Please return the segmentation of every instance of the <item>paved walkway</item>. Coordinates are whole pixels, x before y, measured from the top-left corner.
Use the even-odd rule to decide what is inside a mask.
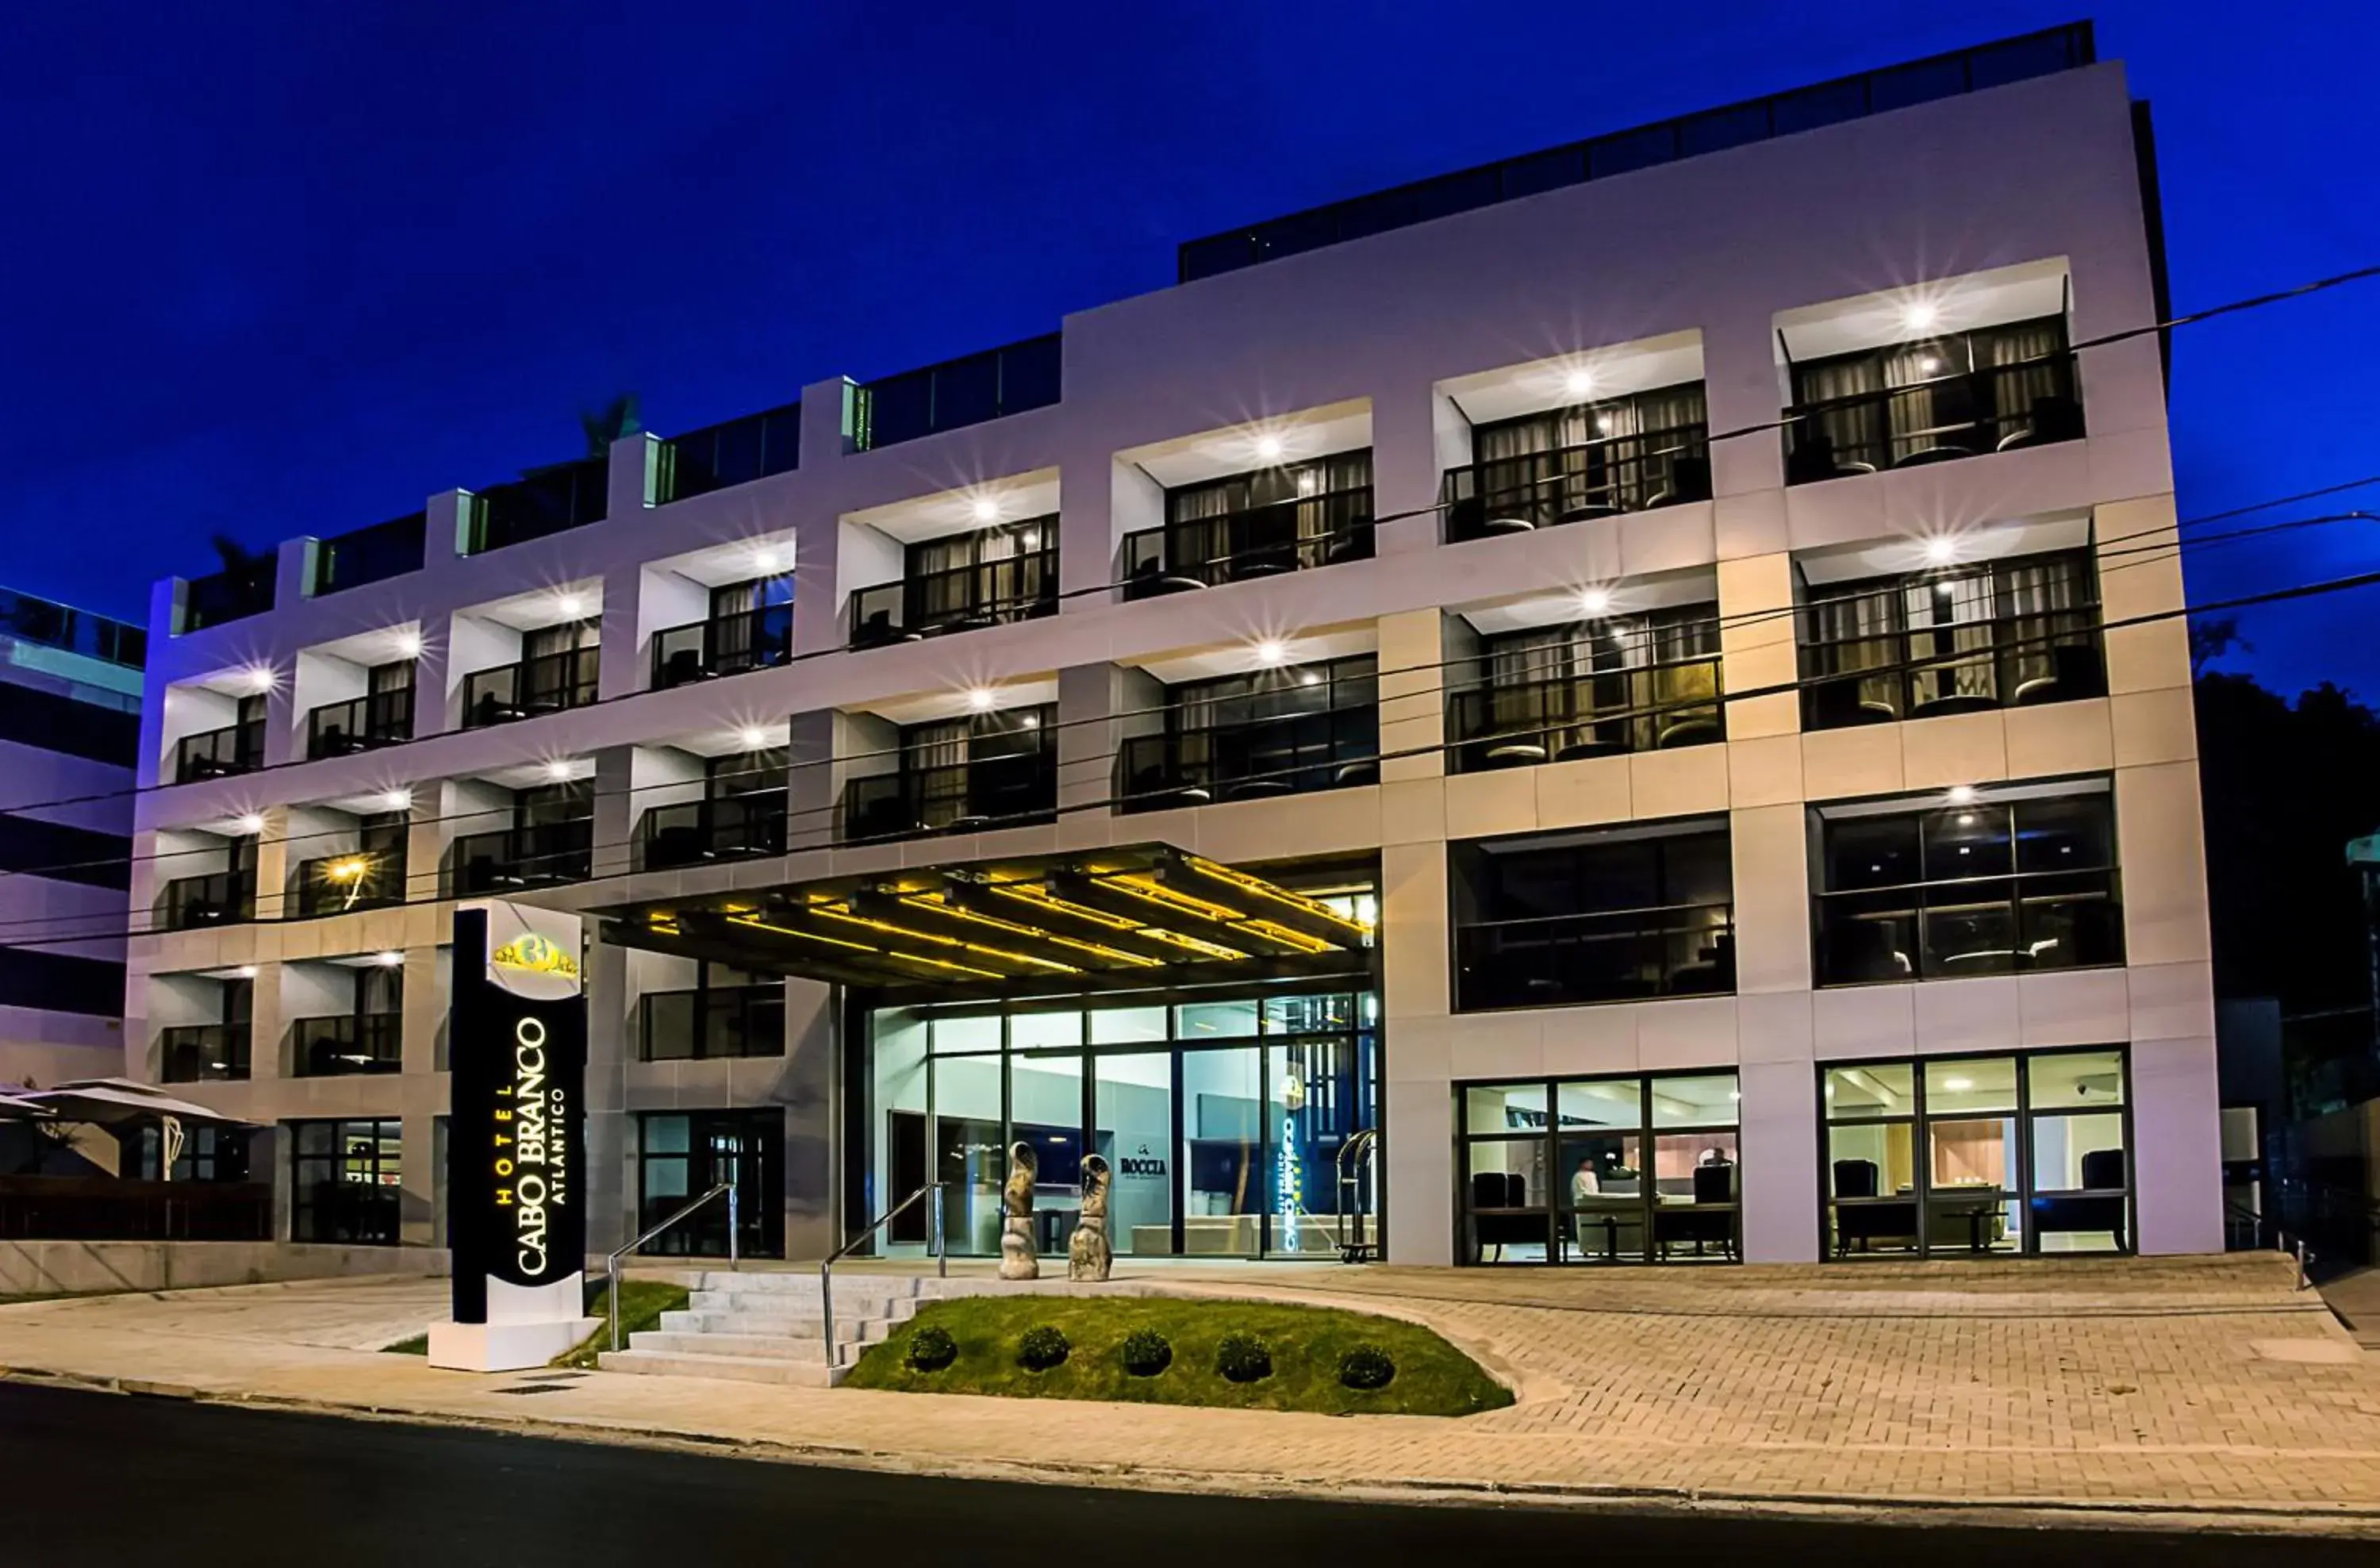
[[[1394,1494],[2056,1509],[2380,1531],[2380,1370],[2277,1257],[2181,1260],[2082,1260],[1574,1272],[1262,1267],[1148,1270],[1140,1277],[1184,1291],[1342,1302],[1429,1321],[1505,1374],[1521,1392],[1513,1408],[1466,1419],[1316,1416],[1140,1406],[1053,1406],[1038,1402],[800,1390],[686,1379],[541,1372],[477,1379],[370,1349],[418,1331],[443,1305],[437,1282],[349,1281],[0,1307],[0,1366],[30,1374],[448,1420],[519,1424],[630,1440],[725,1440],[765,1453],[905,1469],[1296,1495]]]

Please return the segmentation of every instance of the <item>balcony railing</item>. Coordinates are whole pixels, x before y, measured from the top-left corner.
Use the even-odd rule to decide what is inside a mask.
[[[314,553],[311,592],[318,598],[421,569],[426,558],[426,513],[416,513],[319,541]]]
[[[1820,985],[1919,980],[2122,964],[2124,948],[2118,872],[2110,868],[2081,870],[2011,874],[1822,893],[1814,899]]]
[[[1452,542],[1590,520],[1712,497],[1706,425],[1700,422],[1474,464],[1448,471],[1443,481],[1447,539]]]
[[[1804,727],[1814,730],[1974,712],[2107,695],[2099,606],[2089,605],[1817,641],[1807,630],[1801,656]],[[1879,597],[1888,601],[1902,590],[1894,588]]]
[[[296,912],[299,918],[311,918],[357,910],[394,906],[406,902],[406,866],[403,853],[360,852],[319,857],[298,864],[295,877]]]
[[[146,629],[16,590],[0,589],[0,631],[18,638],[85,654],[131,669],[141,669],[145,662]]]
[[[176,746],[175,780],[179,784],[249,772],[263,766],[265,723],[261,719],[183,736]]]
[[[467,516],[466,554],[476,554],[601,521],[607,512],[608,456],[595,456],[535,470],[518,480],[489,488],[470,495]]]
[[[855,445],[861,450],[879,448],[1058,403],[1062,385],[1062,336],[1055,333],[868,383],[857,387]]]
[[[597,700],[600,648],[581,647],[532,657],[518,662],[474,672],[466,676],[464,690],[464,727],[481,727],[590,705]]]
[[[654,500],[658,505],[708,493],[797,468],[799,453],[800,407],[797,402],[673,437],[660,443]]]
[[[1715,656],[1636,668],[1584,674],[1534,682],[1488,683],[1449,693],[1449,754],[1457,772],[1669,749],[1725,739],[1719,660]]]
[[[785,851],[786,797],[783,791],[768,791],[655,807],[645,812],[638,827],[638,857],[640,869],[658,870],[697,866],[715,861],[782,855]]]
[[[1374,554],[1373,487],[1363,485],[1129,533],[1122,541],[1125,598],[1141,599],[1368,558]]]
[[[176,879],[165,882],[159,913],[164,930],[183,930],[209,925],[246,922],[254,918],[256,881],[253,870],[236,870]]]
[[[582,882],[595,872],[595,823],[585,816],[560,823],[540,823],[534,828],[499,828],[493,833],[466,833],[455,840],[451,897],[471,897],[487,893],[509,893],[525,888],[556,888],[564,882]]]
[[[2064,350],[2042,359],[1949,374],[1924,382],[1798,405],[1785,434],[1788,483],[1813,482],[2078,439],[2084,434],[2082,407],[2075,394],[2075,355]]]
[[[413,735],[415,694],[410,685],[314,708],[308,715],[308,756],[310,760],[348,755],[409,741]]]
[[[453,847],[451,881],[453,896],[465,897],[585,881],[591,873],[592,820],[578,820],[458,836]]]
[[[1129,812],[1304,793],[1378,783],[1378,723],[1377,707],[1364,706],[1257,720],[1245,723],[1127,738],[1118,766],[1119,809]]]
[[[0,1240],[267,1242],[273,1239],[273,1189],[271,1182],[151,1181],[109,1177],[0,1176]]]
[[[851,602],[851,645],[857,650],[1050,615],[1057,610],[1057,551],[1050,549],[979,564],[931,572],[856,590]]]
[[[179,631],[188,633],[271,611],[274,603],[278,560],[270,555],[189,580],[185,585]]]
[[[741,1058],[783,1055],[785,1046],[784,995],[782,983],[645,993],[639,999],[639,1038],[641,1057],[650,1061]]]
[[[395,1074],[401,1070],[403,1018],[397,1012],[298,1018],[293,1026],[293,1066],[296,1076],[308,1077]]]
[[[652,637],[652,687],[662,690],[702,680],[788,663],[793,654],[793,606],[783,603],[723,615],[663,630]]]
[[[868,842],[944,833],[972,833],[1051,821],[1056,811],[1056,760],[1053,748],[989,756],[957,766],[905,771],[849,780],[843,794],[839,838],[844,843]]]
[[[1463,1010],[1580,1004],[1729,992],[1735,985],[1731,906],[1721,902],[1479,922],[1456,928],[1456,1007]]]
[[[251,1027],[247,1023],[167,1027],[160,1031],[160,1065],[162,1081],[172,1083],[247,1080],[250,1076]]]

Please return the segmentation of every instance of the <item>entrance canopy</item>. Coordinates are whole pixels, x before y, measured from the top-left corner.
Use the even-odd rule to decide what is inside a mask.
[[[926,1002],[1346,976],[1368,973],[1372,928],[1313,898],[1169,845],[1149,845],[878,873],[642,904],[601,911],[607,942],[737,966],[887,991],[889,1002]]]

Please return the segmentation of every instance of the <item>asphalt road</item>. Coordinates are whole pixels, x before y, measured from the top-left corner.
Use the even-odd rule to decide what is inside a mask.
[[[1724,1568],[1781,1562],[1904,1568],[2061,1568],[2067,1564],[2373,1564],[2380,1552],[2370,1541],[1858,1525],[1700,1513],[1648,1513],[1269,1501],[921,1478],[416,1426],[341,1419],[17,1385],[0,1385],[0,1564],[162,1562],[247,1568],[480,1568],[752,1565],[1004,1564],[1324,1568],[1375,1562],[1449,1568],[1525,1563],[1694,1562]]]

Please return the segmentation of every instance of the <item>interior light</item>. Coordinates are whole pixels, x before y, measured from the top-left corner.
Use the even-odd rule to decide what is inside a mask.
[[[424,646],[419,632],[407,630],[398,633],[395,639],[395,648],[399,657],[405,659],[419,658]]]
[[[1579,606],[1582,613],[1587,616],[1599,617],[1608,614],[1611,608],[1612,599],[1609,589],[1595,585],[1581,590],[1579,597]]]
[[[360,881],[370,869],[369,858],[359,856],[351,856],[335,860],[325,869],[329,880],[339,882]]]
[[[1038,728],[1038,720],[1037,715],[1028,712],[1021,716],[1018,722],[1021,728],[1031,729]]]
[[[1926,541],[1924,548],[1926,560],[1931,564],[1939,565],[1949,564],[1956,558],[1958,548],[1956,541],[1949,535],[1932,537]]]
[[[1595,374],[1589,368],[1576,368],[1567,373],[1564,383],[1567,393],[1575,397],[1584,397],[1593,391],[1596,382]]]
[[[395,950],[387,950],[377,954],[375,961],[383,967],[395,967],[401,966],[405,960],[403,952]]]
[[[1960,784],[1949,787],[1947,797],[1951,805],[1962,806],[1973,803],[1977,797],[1977,793],[1974,787],[1969,784]]]
[[[1946,1077],[1943,1081],[1943,1087],[1947,1091],[1961,1092],[1971,1090],[1973,1087],[1973,1079],[1964,1077]]]
[[[1597,416],[1596,426],[1599,434],[1609,436],[1613,432],[1614,421],[1609,414]]]
[[[413,803],[412,795],[409,789],[398,788],[388,792],[382,798],[382,803],[386,809],[393,811],[409,810]]]
[[[1268,433],[1257,438],[1255,444],[1255,453],[1259,459],[1269,462],[1278,461],[1283,455],[1285,445],[1278,435]]]
[[[237,819],[234,826],[240,834],[251,836],[261,833],[265,824],[261,814],[250,812],[243,815]]]
[[[1937,358],[1931,355],[1921,357],[1917,362],[1917,368],[1922,374],[1931,375],[1937,373],[1941,368],[1941,361]]]
[[[565,593],[556,596],[555,604],[556,612],[566,617],[577,617],[582,614],[584,607],[584,601],[581,595],[574,593]]]
[[[988,687],[977,687],[968,689],[965,695],[968,708],[975,712],[988,712],[993,710],[997,699],[995,691]]]
[[[759,750],[766,746],[768,739],[767,732],[757,726],[747,726],[738,732],[738,740],[747,750]]]
[[[1957,824],[1961,826],[1972,826],[1975,820],[1975,814],[1972,812],[1961,811],[1956,818]]]
[[[1001,506],[997,499],[987,496],[978,498],[972,503],[971,511],[974,520],[979,524],[996,523],[1001,517]]]
[[[559,759],[546,762],[543,772],[548,780],[558,783],[570,781],[573,773],[573,763],[565,759]]]
[[[1903,307],[1902,315],[1903,323],[1911,331],[1923,333],[1931,330],[1940,318],[1937,307],[1927,301],[1914,301]]]
[[[1286,662],[1289,653],[1287,644],[1280,638],[1264,638],[1256,643],[1253,650],[1256,660],[1261,666],[1277,667]]]
[[[1321,678],[1318,674],[1308,671],[1301,673],[1298,683],[1302,686],[1310,687],[1319,685]]]

